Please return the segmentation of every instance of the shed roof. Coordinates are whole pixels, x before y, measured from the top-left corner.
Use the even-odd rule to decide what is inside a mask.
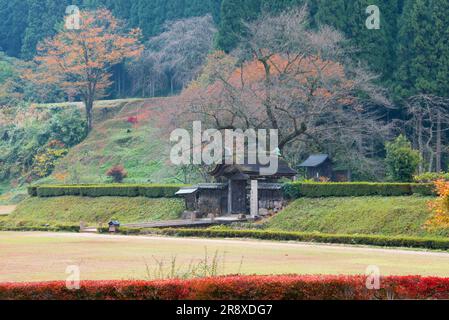
[[[184,188],[181,188],[178,192],[177,191],[175,195],[183,195],[192,194],[199,190],[198,189],[197,187],[188,187]]]
[[[328,160],[329,160],[329,155],[325,154],[313,154],[315,155],[310,155],[308,159],[298,166],[301,167],[315,167],[319,166]]]

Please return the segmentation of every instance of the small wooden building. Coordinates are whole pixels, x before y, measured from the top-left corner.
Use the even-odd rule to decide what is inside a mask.
[[[350,170],[334,170],[332,161],[328,154],[315,154],[314,155],[310,155],[308,159],[298,166],[305,169],[305,178],[312,180],[319,181],[323,179],[335,182],[347,182],[351,181],[351,175]]]
[[[196,211],[202,215],[211,214],[219,215],[234,214],[248,214],[257,215],[260,209],[269,210],[277,210],[282,208],[284,201],[281,189],[282,185],[276,182],[281,178],[292,178],[296,176],[297,172],[289,167],[287,163],[283,160],[279,158],[277,171],[272,175],[265,175],[261,173],[264,166],[259,164],[234,164],[230,165],[226,164],[217,165],[214,170],[210,173],[218,183],[208,184],[201,184],[191,187],[183,188],[176,194],[185,197],[186,203],[186,209],[189,211]]]
[[[308,159],[298,166],[301,168],[304,168],[306,171],[306,178],[309,179],[317,180],[317,181],[321,178],[327,178],[330,180],[332,177],[332,163],[329,155],[325,154],[313,154],[315,155],[310,155]]]

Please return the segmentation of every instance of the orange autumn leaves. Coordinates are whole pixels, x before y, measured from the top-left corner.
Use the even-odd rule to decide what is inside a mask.
[[[426,223],[426,227],[431,230],[438,229],[444,229],[449,228],[449,181],[443,180],[439,180],[434,182],[438,197],[437,199],[429,202],[429,207],[432,213],[431,217]]]
[[[313,96],[317,97],[326,98],[331,97],[333,92],[337,91],[339,86],[349,90],[354,83],[345,77],[344,67],[337,62],[324,60],[316,56],[311,56],[294,59],[290,57],[285,57],[279,54],[275,54],[270,58],[268,62],[270,69],[270,78],[272,82],[295,81],[297,85],[292,88],[299,98],[303,98],[310,93],[310,88],[314,86]],[[226,77],[226,83],[239,90],[247,88],[254,94],[258,95],[260,99],[264,99],[266,93],[265,88],[267,77],[265,67],[261,61],[256,59],[244,64],[241,68],[236,68],[231,72],[223,72],[222,75]],[[212,95],[218,95],[223,89],[223,81],[216,81],[207,86],[207,94]],[[202,85],[198,83],[194,83],[189,88],[196,92]],[[326,85],[320,86],[322,79],[326,79]],[[328,86],[330,82],[334,86]]]
[[[25,77],[40,85],[48,85],[57,84],[67,92],[71,94],[87,95],[95,93],[95,98],[99,98],[111,84],[110,77],[110,68],[124,59],[139,56],[144,47],[139,43],[140,31],[136,29],[124,33],[122,23],[113,17],[110,11],[103,9],[93,12],[81,11],[81,30],[64,30],[58,33],[55,37],[47,39],[38,45],[38,54],[35,59],[36,71],[28,73]]]

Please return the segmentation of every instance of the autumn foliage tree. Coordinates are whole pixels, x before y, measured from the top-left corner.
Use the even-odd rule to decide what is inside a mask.
[[[426,226],[430,229],[449,229],[449,182],[445,180],[439,180],[434,183],[438,195],[437,199],[429,202],[429,206],[432,213],[431,218],[426,222]]]
[[[337,148],[348,148],[339,153],[354,156],[353,162],[360,162],[361,156],[369,153],[371,146],[382,141],[381,137],[389,130],[376,120],[381,118],[381,112],[390,105],[383,89],[374,85],[375,75],[351,60],[351,52],[345,45],[346,40],[341,33],[329,27],[324,26],[316,30],[308,28],[308,9],[304,7],[284,12],[278,15],[268,15],[247,25],[247,31],[239,48],[230,54],[220,52],[210,55],[202,75],[183,92],[182,99],[188,110],[178,118],[189,121],[193,117],[217,129],[277,129],[279,133],[279,147],[282,151],[306,149],[296,144],[315,144],[311,149],[335,153]]]
[[[111,84],[111,68],[125,59],[139,56],[143,48],[139,41],[140,30],[136,29],[126,32],[122,21],[115,18],[110,11],[103,9],[94,11],[81,11],[80,16],[81,21],[80,29],[74,30],[64,29],[52,38],[47,39],[38,45],[38,52],[35,60],[36,70],[27,77],[34,82],[41,85],[58,85],[69,94],[81,97],[85,104],[88,132],[93,128],[93,105],[95,100],[103,96]]]

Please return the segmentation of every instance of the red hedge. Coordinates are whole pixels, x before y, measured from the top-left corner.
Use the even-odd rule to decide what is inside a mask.
[[[385,277],[381,279],[381,288],[377,290],[368,290],[365,285],[366,277],[362,276],[233,276],[187,280],[143,281],[82,281],[80,290],[71,291],[66,289],[64,282],[24,283],[8,283],[0,284],[0,300],[7,300],[109,300],[113,299],[126,300],[324,300],[335,299],[339,300],[398,299],[449,299],[449,278],[409,276],[405,277]]]

